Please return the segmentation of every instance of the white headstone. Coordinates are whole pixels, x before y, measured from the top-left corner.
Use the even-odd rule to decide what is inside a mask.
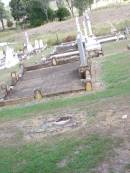
[[[0,60],[4,58],[4,55],[2,50],[0,50]]]
[[[31,53],[33,51],[33,47],[30,42],[28,45],[27,43],[27,49],[28,53]]]
[[[17,55],[15,54],[13,49],[7,46],[5,53],[6,57],[5,62],[5,68],[9,68],[14,66],[19,63],[19,61]]]
[[[101,50],[101,44],[97,41],[96,37],[89,37],[87,41],[86,46],[87,51],[96,50]]]
[[[29,40],[29,37],[27,32],[25,32],[25,38],[26,42],[25,45],[27,49],[27,52],[30,53],[33,51],[33,48]]]
[[[118,31],[117,30],[113,24],[111,23],[110,22],[111,28],[111,33],[114,34]]]
[[[39,47],[39,43],[38,40],[35,40],[35,47],[34,45],[35,50],[37,50],[41,47]]]
[[[5,67],[5,58],[4,54],[2,50],[0,50],[0,69],[4,69]]]
[[[86,23],[88,28],[89,36],[93,36],[92,27],[91,23],[90,18],[87,11],[86,10],[85,15]]]
[[[42,40],[39,40],[39,48],[42,49],[44,48],[44,45]]]

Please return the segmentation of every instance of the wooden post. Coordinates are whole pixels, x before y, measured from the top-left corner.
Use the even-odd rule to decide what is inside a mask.
[[[34,99],[39,101],[43,99],[43,93],[41,89],[35,89],[34,92]]]
[[[20,64],[19,67],[19,79],[22,79],[23,75],[24,75],[25,69],[23,64]]]
[[[52,65],[54,66],[58,65],[57,64],[56,58],[53,58],[52,61]]]
[[[92,91],[92,83],[91,74],[89,70],[86,70],[86,77],[85,90],[88,91]]]
[[[0,88],[2,93],[3,93],[3,99],[6,99],[7,95],[8,97],[8,92],[7,85],[5,84],[1,84]]]
[[[11,72],[11,86],[15,86],[18,80],[18,77],[16,72]]]

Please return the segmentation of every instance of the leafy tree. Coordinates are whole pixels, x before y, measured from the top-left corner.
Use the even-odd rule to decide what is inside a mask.
[[[48,17],[49,21],[53,21],[55,19],[56,15],[54,10],[50,8],[48,8],[47,14],[48,12]]]
[[[37,8],[39,8],[40,9],[42,13],[46,15],[46,20],[49,21],[48,11],[49,7],[49,4],[50,0],[33,0],[31,1],[37,2]]]
[[[26,8],[25,4],[23,0],[11,0],[9,4],[11,10],[12,16],[13,16],[15,20],[20,21],[20,19],[22,19],[26,16],[27,12],[26,14]]]
[[[30,22],[31,26],[38,26],[46,22],[51,21],[53,20],[55,16],[55,12],[50,8],[49,7],[48,1],[44,0],[46,1],[39,0],[35,1],[37,0],[30,0],[30,3],[29,0],[28,0],[27,9],[27,15],[28,19]],[[25,2],[27,3],[27,1]]]
[[[79,0],[81,1],[77,0],[74,0],[74,5],[79,11],[79,15],[82,15],[84,11],[85,11],[87,7],[90,7],[91,9],[91,5],[93,2],[93,0]]]
[[[70,13],[67,8],[63,7],[61,7],[57,10],[56,15],[60,22],[61,21],[65,19],[65,18],[70,16]]]
[[[5,17],[6,19],[6,11],[4,5],[1,1],[1,0],[0,1],[0,20],[3,30],[5,29],[4,23],[3,19],[4,20]]]
[[[43,14],[41,8],[39,8],[39,4],[35,1],[31,1],[27,7],[27,13],[28,19],[31,25],[32,26],[36,27],[34,26],[40,26],[43,22],[44,21],[46,20],[46,16],[44,15]]]

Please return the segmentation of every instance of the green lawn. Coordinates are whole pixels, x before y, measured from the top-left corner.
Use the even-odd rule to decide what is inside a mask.
[[[110,56],[112,54],[117,54],[127,50],[127,46],[130,41],[129,37],[128,40],[122,40],[118,42],[114,42],[103,44],[103,47],[104,53],[106,56]]]
[[[92,169],[96,168],[101,161],[108,155],[113,146],[113,142],[110,138],[102,137],[98,135],[91,135],[88,137],[82,138],[80,137],[76,138],[72,137],[67,139],[63,139],[61,136],[61,139],[53,140],[51,138],[51,142],[48,141],[48,142],[28,144],[20,146],[14,147],[8,148],[10,147],[1,147],[0,150],[0,172],[3,173],[62,173],[90,173]],[[62,162],[66,163],[62,165]]]

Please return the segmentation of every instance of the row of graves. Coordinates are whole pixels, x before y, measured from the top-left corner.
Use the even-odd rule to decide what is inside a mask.
[[[30,59],[33,54],[36,54],[45,49],[47,46],[45,43],[44,45],[42,39],[38,40],[35,40],[34,46],[33,47],[30,41],[29,42],[29,37],[27,32],[25,32],[25,42],[23,47],[24,48],[16,52],[12,47],[16,44],[10,43],[0,43],[0,70],[2,69],[6,69],[10,68],[23,61],[23,60]]]
[[[3,93],[0,104],[2,106],[19,103],[32,100],[40,100],[44,98],[49,97],[70,93],[75,93],[83,91],[91,92],[95,89],[96,82],[100,82],[96,80],[97,66],[93,65],[93,60],[97,57],[105,55],[102,48],[102,44],[108,42],[112,41],[116,41],[126,39],[126,35],[116,31],[112,25],[113,29],[112,35],[96,37],[93,32],[92,27],[91,21],[87,11],[84,14],[83,21],[82,25],[83,31],[81,30],[81,26],[78,18],[76,18],[77,36],[76,40],[71,42],[63,43],[56,46],[52,54],[45,58],[42,58],[41,63],[33,66],[26,67],[22,64],[20,64],[19,72],[18,74],[15,72],[11,73],[11,85],[9,86],[5,85],[1,86],[1,90]],[[27,49],[31,51],[31,46],[29,42],[28,35],[25,33],[27,42]],[[93,71],[93,67],[95,68]]]

